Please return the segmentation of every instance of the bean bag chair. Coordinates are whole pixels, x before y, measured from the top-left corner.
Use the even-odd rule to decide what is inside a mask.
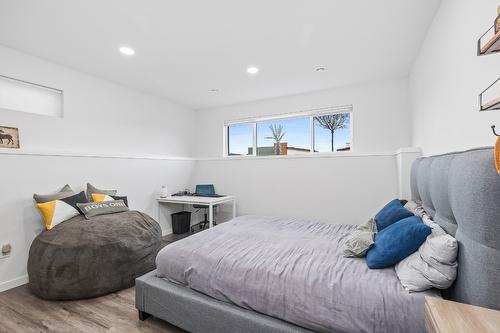
[[[28,263],[29,288],[34,294],[44,299],[51,300],[71,300],[95,297],[134,286],[135,278],[155,269],[155,257],[161,246],[161,228],[155,220],[146,214],[136,211],[128,211],[114,214],[96,216],[87,220],[83,215],[79,215],[57,225],[51,230],[43,232],[35,238],[30,248]]]

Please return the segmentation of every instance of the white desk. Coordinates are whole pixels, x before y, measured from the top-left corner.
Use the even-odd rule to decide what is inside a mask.
[[[208,206],[209,210],[208,218],[209,222],[209,228],[213,227],[213,207],[220,204],[225,203],[232,202],[233,218],[236,217],[236,205],[235,196],[229,196],[217,197],[210,197],[188,196],[169,196],[165,198],[158,198],[157,200],[159,204],[163,203],[180,204],[197,205],[201,205]]]

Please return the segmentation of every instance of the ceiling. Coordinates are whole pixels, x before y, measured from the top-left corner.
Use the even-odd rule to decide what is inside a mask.
[[[0,0],[0,44],[20,50],[146,92],[161,96],[193,109],[206,108],[324,89],[361,82],[407,76],[429,26],[441,0],[195,0],[42,0]],[[136,54],[130,57],[120,54],[117,49],[123,45],[134,47]],[[256,65],[261,71],[253,76],[246,73],[246,67]],[[316,67],[327,67],[325,72],[315,72]],[[209,92],[217,88],[220,92]]]

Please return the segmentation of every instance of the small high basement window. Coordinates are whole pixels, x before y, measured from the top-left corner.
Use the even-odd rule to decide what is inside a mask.
[[[333,153],[349,151],[352,149],[352,105],[293,113],[275,116],[254,118],[234,121],[226,121],[225,126],[225,156],[269,156],[320,153]]]
[[[52,88],[37,84],[0,75],[0,109],[5,109],[15,111],[24,112],[55,117],[63,117],[63,91],[58,89]]]

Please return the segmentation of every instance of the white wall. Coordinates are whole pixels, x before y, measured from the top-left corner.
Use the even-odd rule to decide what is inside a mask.
[[[168,184],[171,191],[183,189],[188,185],[196,162],[189,158],[192,154],[195,113],[165,100],[149,95],[0,46],[0,74],[38,83],[64,90],[64,118],[55,118],[0,109],[0,125],[18,127],[20,131],[21,150],[0,149],[0,244],[11,243],[13,248],[11,257],[0,260],[0,291],[26,282],[26,266],[28,251],[32,240],[44,227],[32,200],[33,193],[45,193],[53,191],[67,183],[81,191],[87,181],[104,188],[117,188],[121,194],[128,196],[131,208],[141,210],[158,219],[158,207],[154,200],[162,184]],[[170,233],[170,226],[165,218],[171,211],[163,208],[161,225],[164,233]]]
[[[237,198],[237,214],[252,214],[282,216],[321,221],[327,223],[359,224],[365,222],[377,212],[389,200],[399,196],[398,171],[397,159],[400,154],[410,157],[418,155],[418,151],[398,154],[362,155],[349,155],[333,157],[311,158],[260,158],[223,160],[219,159],[198,161],[193,179],[195,183],[214,183],[218,192],[234,194]],[[230,207],[221,207],[226,217],[230,211]]]
[[[64,118],[56,118],[0,109],[0,125],[18,127],[21,135],[20,142],[23,150],[34,151],[62,151],[91,153],[186,156],[192,156],[194,112],[162,99],[97,78],[5,47],[0,46],[0,74],[64,90]]]
[[[196,152],[202,159],[198,161],[194,172],[193,183],[214,183],[218,192],[236,194],[238,214],[257,214],[278,215],[317,220],[329,223],[363,223],[390,199],[407,194],[408,183],[399,184],[398,166],[408,166],[407,162],[419,155],[418,150],[409,150],[396,155],[398,148],[409,146],[411,139],[407,79],[397,79],[342,88],[219,108],[198,111]],[[223,121],[263,115],[269,115],[338,105],[353,104],[354,134],[354,151],[337,156],[309,157],[248,157],[223,159]]]
[[[349,104],[353,104],[353,115],[354,127],[353,136],[354,152],[359,153],[370,152],[392,152],[401,147],[408,147],[411,142],[411,132],[408,84],[407,79],[398,79],[351,86],[335,89],[260,101],[256,102],[198,111],[196,119],[197,125],[196,157],[221,157],[223,152],[223,130],[224,120],[230,120],[258,116],[262,116]]]
[[[477,39],[493,24],[499,2],[495,0],[472,1],[468,0],[443,0],[431,26],[410,75],[410,86],[412,106],[413,145],[422,147],[425,155],[434,154],[466,149],[481,146],[492,146],[496,139],[492,134],[490,127],[493,123],[500,127],[500,111],[479,112],[478,94],[500,76],[500,54],[477,57]]]

